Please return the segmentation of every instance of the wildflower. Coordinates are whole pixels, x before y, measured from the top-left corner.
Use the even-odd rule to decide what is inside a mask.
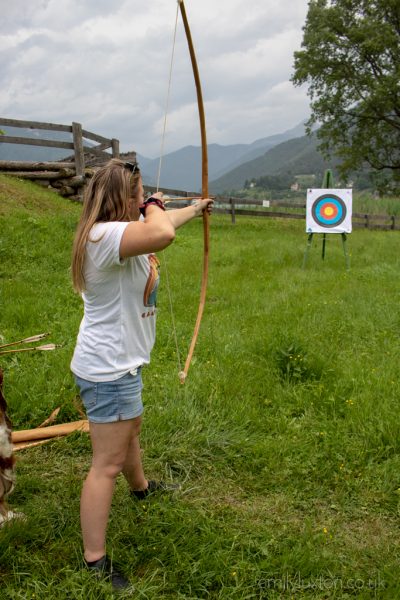
[[[237,576],[237,572],[235,571],[234,570],[231,574],[232,577],[236,577]]]
[[[325,526],[323,529],[323,533],[326,534],[328,533],[328,530]]]

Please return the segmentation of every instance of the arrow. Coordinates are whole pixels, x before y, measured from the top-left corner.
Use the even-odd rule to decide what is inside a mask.
[[[59,347],[60,347],[60,345],[50,344],[46,344],[48,345],[44,345],[35,347],[31,347],[20,349],[8,350],[4,351],[0,351],[0,356],[3,355],[14,353],[18,353],[30,351],[50,351],[54,350]]]
[[[0,345],[0,349],[1,349],[12,346],[25,343],[33,343],[41,340],[50,335],[50,333],[42,333],[24,339],[6,344]]]

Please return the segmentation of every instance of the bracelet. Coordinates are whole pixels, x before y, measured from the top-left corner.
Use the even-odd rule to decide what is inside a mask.
[[[139,207],[140,211],[143,216],[145,215],[146,208],[150,205],[155,205],[165,211],[165,207],[163,202],[159,198],[151,197],[150,197]]]

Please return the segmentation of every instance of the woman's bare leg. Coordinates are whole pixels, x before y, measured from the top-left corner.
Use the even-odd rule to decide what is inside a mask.
[[[90,423],[90,431],[93,453],[92,464],[87,477],[83,485],[81,499],[81,521],[84,549],[84,557],[89,562],[99,560],[105,553],[105,538],[112,497],[116,478],[123,468],[136,426],[135,419],[102,424]]]
[[[147,479],[145,477],[142,464],[140,443],[139,438],[142,420],[141,416],[134,419],[134,425],[124,465],[122,471],[129,485],[131,490],[145,490],[148,485]]]

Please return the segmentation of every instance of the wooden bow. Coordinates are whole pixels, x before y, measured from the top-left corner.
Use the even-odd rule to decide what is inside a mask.
[[[187,40],[191,60],[197,95],[198,109],[200,122],[202,157],[202,198],[208,198],[208,158],[206,132],[205,114],[199,72],[192,39],[185,8],[183,0],[178,0]],[[203,242],[204,246],[203,261],[203,268],[199,306],[193,334],[183,371],[179,375],[181,383],[184,383],[189,369],[198,335],[205,305],[208,277],[209,255],[209,215],[207,210],[203,210]]]

